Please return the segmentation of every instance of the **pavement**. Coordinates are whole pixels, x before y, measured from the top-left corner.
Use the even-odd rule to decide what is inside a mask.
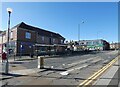
[[[9,60],[9,73],[7,74],[5,74],[5,62],[2,62],[0,59],[0,82],[1,80],[0,84],[3,85],[7,84],[2,81],[3,80],[11,79],[17,77],[22,77],[33,73],[37,73],[38,71],[42,71],[41,70],[37,68],[32,69],[28,69],[25,67],[21,65],[28,62],[32,62],[31,61],[36,59],[37,58],[32,58],[32,59],[29,57],[23,57],[21,58],[17,57],[15,61],[14,58],[9,58],[8,62]]]
[[[120,87],[120,70],[119,72],[120,68],[120,58],[119,60],[115,62],[116,63],[112,65],[107,71],[103,73],[103,75],[99,77],[97,81],[96,80],[94,84],[92,85],[97,86],[103,85],[105,87],[112,86],[116,87]]]

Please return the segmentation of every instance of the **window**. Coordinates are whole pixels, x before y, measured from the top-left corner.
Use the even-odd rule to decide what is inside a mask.
[[[81,44],[83,45],[85,43],[82,42]]]
[[[92,45],[92,42],[88,42],[88,45]]]
[[[99,41],[93,41],[93,45],[98,45],[99,43]]]
[[[11,39],[13,39],[13,31],[11,31],[10,36]]]
[[[61,40],[61,43],[63,43],[63,40]]]
[[[100,39],[99,44],[102,44],[102,41]]]
[[[43,42],[45,38],[43,37],[45,36],[42,36],[42,40]]]
[[[31,39],[31,33],[30,32],[26,32],[25,37],[25,38],[30,39]]]
[[[55,39],[53,39],[53,44],[55,41]]]

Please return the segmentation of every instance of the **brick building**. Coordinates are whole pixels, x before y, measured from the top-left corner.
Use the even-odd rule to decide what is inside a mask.
[[[37,44],[51,45],[56,44],[64,44],[64,42],[65,38],[60,35],[60,34],[45,30],[44,30],[40,28],[34,27],[30,25],[28,25],[23,22],[21,22],[21,23],[17,25],[10,29],[10,36],[9,45],[9,49],[11,53],[15,53],[17,55],[21,54],[23,55],[33,53],[34,49],[34,45]],[[6,50],[6,46],[5,45],[7,41],[7,37],[6,39],[7,34],[5,30],[4,32],[1,32],[0,35],[0,53],[2,52],[2,48],[4,52]]]
[[[86,50],[109,50],[110,48],[110,44],[105,40],[101,39],[98,39],[94,40],[87,40],[73,41],[73,40],[69,42],[67,40],[66,44],[68,44],[68,48],[70,48],[70,49],[75,51]]]
[[[79,43],[79,45],[85,48],[85,49],[94,50],[109,50],[110,49],[110,45],[106,40],[100,39],[96,39],[98,40],[81,40]]]

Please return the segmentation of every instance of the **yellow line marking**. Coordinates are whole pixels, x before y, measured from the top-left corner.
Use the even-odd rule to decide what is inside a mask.
[[[82,83],[80,85],[86,84],[85,83],[96,75],[100,72],[105,68],[107,67],[105,65],[103,68],[96,72],[86,80]]]
[[[92,80],[88,81],[85,85],[88,85],[94,80],[98,77],[107,69],[114,63],[114,60],[111,64],[106,67],[99,73],[94,77],[93,76]]]
[[[114,59],[101,69],[96,72],[91,76],[80,84],[79,83],[78,87],[80,86],[84,86],[83,85],[85,86],[88,85],[94,80],[98,77],[104,72],[117,61],[120,57],[119,55],[118,57],[117,57]]]

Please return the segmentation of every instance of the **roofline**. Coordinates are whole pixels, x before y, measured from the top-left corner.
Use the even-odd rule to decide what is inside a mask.
[[[61,34],[50,31],[49,31],[45,29],[40,28],[32,26],[23,22],[25,25],[35,28],[40,29],[44,31],[48,32],[59,35],[63,38],[66,39],[62,36],[61,35]]]
[[[50,31],[40,28],[32,26],[23,22],[20,23],[10,29],[19,28],[17,27],[22,28],[20,26],[22,23],[26,25],[26,26],[33,27],[33,28],[42,30],[46,32],[47,32],[58,35],[63,39],[65,39],[61,34]]]

